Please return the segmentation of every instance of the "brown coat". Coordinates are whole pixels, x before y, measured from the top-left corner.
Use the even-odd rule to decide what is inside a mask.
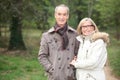
[[[74,69],[72,65],[71,67],[69,63],[72,61],[72,60],[75,55],[76,53],[77,55],[78,50],[78,46],[79,44],[76,39],[77,34],[75,30],[70,27],[68,27],[67,36],[68,34],[69,43],[67,49],[63,50],[62,51],[61,45],[62,47],[62,39],[60,35],[58,33],[54,32],[54,28],[53,27],[47,32],[43,33],[41,40],[39,54],[38,53],[38,58],[41,64],[43,65],[45,69],[48,74],[48,80],[73,80],[75,79],[75,75],[73,69]]]

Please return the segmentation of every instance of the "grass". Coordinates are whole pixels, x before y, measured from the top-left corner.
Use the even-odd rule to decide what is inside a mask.
[[[0,51],[0,80],[47,80],[47,76],[45,76],[44,70],[42,66],[39,63],[37,57],[39,48],[39,44],[40,40],[41,32],[40,30],[35,30],[25,29],[23,33],[23,37],[25,44],[27,48],[27,51],[9,51],[3,52],[5,51]],[[111,41],[110,45],[108,47],[108,57],[110,64],[111,68],[113,69],[113,73],[114,73],[118,76],[120,76],[120,51],[119,47],[120,45],[120,41],[115,40],[112,36],[109,37],[111,37],[110,41]],[[6,41],[7,43],[7,40]]]
[[[39,44],[40,40],[41,32],[40,30],[24,30],[23,35],[24,35],[23,37],[25,42],[26,48],[27,46],[27,51],[18,51],[20,50],[14,51],[1,51],[0,54],[0,80],[47,80],[47,76],[45,76],[44,70],[43,68],[38,61],[37,57],[39,48]]]
[[[40,80],[42,77],[42,80],[46,80],[45,75],[44,77],[44,72],[42,67],[39,63],[37,59],[37,56],[33,56],[29,54],[25,55],[27,54],[18,55],[20,54],[17,55],[13,54],[9,54],[5,55],[7,54],[3,55],[4,54],[0,55],[0,80]]]

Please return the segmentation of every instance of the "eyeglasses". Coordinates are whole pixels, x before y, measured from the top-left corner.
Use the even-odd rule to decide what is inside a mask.
[[[83,28],[93,27],[95,25],[87,25],[85,26],[80,26]]]

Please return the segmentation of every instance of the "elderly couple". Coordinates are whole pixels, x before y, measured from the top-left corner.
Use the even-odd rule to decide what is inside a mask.
[[[107,58],[107,53],[106,46],[109,41],[109,36],[107,33],[103,32],[99,32],[99,31],[96,25],[92,19],[90,18],[85,18],[81,20],[77,28],[77,30],[75,30],[68,25],[67,21],[69,17],[69,9],[66,5],[62,4],[57,6],[56,6],[55,10],[55,14],[54,14],[56,22],[55,25],[46,32],[42,34],[42,36],[40,44],[40,48],[39,52],[38,57],[40,64],[42,64],[45,70],[48,75],[48,80],[106,80],[105,78],[105,74],[103,68],[106,62]]]

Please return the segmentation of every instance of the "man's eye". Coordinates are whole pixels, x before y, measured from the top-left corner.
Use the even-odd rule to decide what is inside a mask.
[[[65,16],[68,14],[63,14]]]

